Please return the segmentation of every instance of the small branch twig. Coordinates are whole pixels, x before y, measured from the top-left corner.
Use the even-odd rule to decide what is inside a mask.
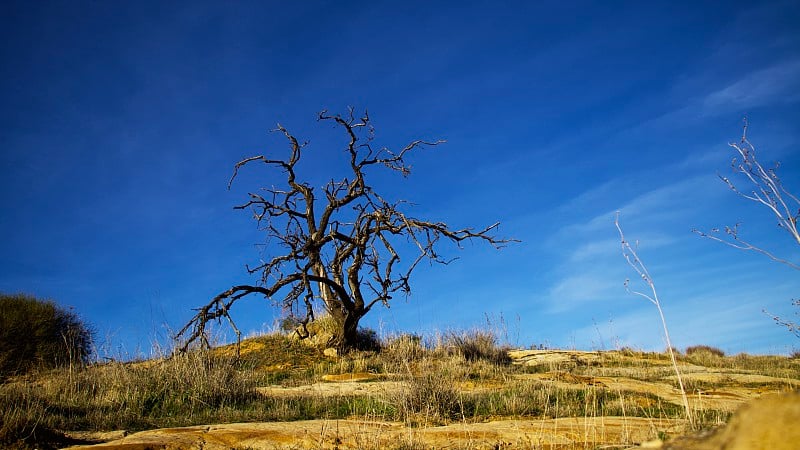
[[[725,226],[724,233],[734,241],[728,241],[716,235],[721,231],[717,228],[710,229],[710,234],[697,229],[692,229],[692,232],[702,237],[710,239],[724,244],[736,249],[747,251],[752,251],[766,256],[776,262],[783,264],[796,270],[800,270],[800,266],[788,260],[776,256],[772,253],[766,250],[751,244],[740,237],[738,231],[739,224],[738,223],[732,227]]]
[[[785,320],[780,317],[773,314],[769,312],[765,309],[763,309],[762,312],[768,315],[774,320],[777,325],[785,327],[793,334],[800,339],[800,323],[793,322],[789,320]],[[795,306],[800,307],[800,299],[796,299],[791,302]],[[795,315],[800,315],[800,313],[795,312]]]

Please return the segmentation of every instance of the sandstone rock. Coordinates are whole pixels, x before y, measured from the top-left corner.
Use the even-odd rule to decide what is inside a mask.
[[[664,448],[675,450],[715,450],[719,449],[732,450],[797,450],[800,446],[800,390],[781,394],[765,395],[742,406],[728,424],[709,436],[689,436],[677,439],[667,444]]]
[[[360,382],[373,381],[379,379],[380,375],[366,372],[352,372],[354,373],[334,374],[327,374],[322,376],[321,379],[328,382]]]
[[[504,448],[515,449],[537,448],[566,449],[602,448],[608,443],[626,439],[636,442],[645,441],[651,434],[654,426],[660,429],[674,429],[682,427],[682,422],[673,420],[631,417],[575,417],[571,418],[520,420],[503,420],[475,423],[454,423],[449,425],[409,428],[402,423],[367,420],[313,420],[289,422],[242,423],[199,426],[144,431],[113,441],[92,446],[76,447],[71,449],[140,450],[167,450],[190,449],[217,450],[245,449],[262,450],[360,450],[366,448],[423,448],[452,449],[467,448],[479,450]]]

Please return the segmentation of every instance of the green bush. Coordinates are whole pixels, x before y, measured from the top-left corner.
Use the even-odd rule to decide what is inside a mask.
[[[48,300],[40,300],[26,294],[0,294],[0,379],[17,374],[23,374],[35,369],[45,369],[87,363],[92,353],[92,332],[74,312],[65,309]]]

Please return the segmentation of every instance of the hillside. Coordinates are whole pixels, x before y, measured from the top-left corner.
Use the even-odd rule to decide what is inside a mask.
[[[503,350],[486,333],[468,333],[423,346],[418,338],[405,336],[386,343],[382,352],[361,352],[342,357],[326,356],[314,349],[281,336],[266,336],[243,341],[240,361],[234,362],[232,346],[170,359],[100,365],[77,372],[53,372],[31,379],[14,381],[0,387],[4,407],[22,407],[21,399],[35,390],[42,406],[38,444],[36,428],[14,445],[63,446],[82,443],[82,448],[326,449],[543,448],[549,449],[658,447],[673,448],[698,448],[744,404],[761,397],[799,409],[798,396],[774,395],[798,390],[800,383],[800,360],[777,356],[721,356],[713,349],[699,348],[680,356],[679,364],[689,396],[694,426],[686,420],[674,372],[666,355],[628,350],[589,352],[562,350]],[[789,410],[769,419],[771,425],[793,413]],[[770,411],[781,411],[780,406],[771,405]]]

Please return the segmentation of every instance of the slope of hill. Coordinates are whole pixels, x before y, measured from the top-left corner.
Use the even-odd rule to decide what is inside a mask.
[[[318,350],[276,334],[243,341],[240,360],[235,360],[233,346],[161,360],[99,365],[75,372],[52,372],[0,386],[0,405],[6,409],[0,439],[19,448],[82,444],[84,448],[324,449],[527,448],[629,448],[638,447],[694,448],[731,431],[721,428],[739,407],[763,396],[775,414],[756,413],[766,425],[778,426],[800,408],[797,391],[800,386],[800,360],[777,356],[723,356],[706,351],[680,356],[680,367],[689,396],[694,426],[687,421],[672,367],[666,355],[628,350],[593,352],[558,350],[504,350],[479,332],[425,346],[418,338],[407,336],[387,342],[380,353],[360,352],[341,357],[324,356]],[[755,421],[750,417],[733,419],[732,426],[751,430],[735,423]],[[37,416],[35,426],[19,418],[25,415]],[[762,439],[778,439],[767,430]],[[783,440],[791,430],[780,433]]]

